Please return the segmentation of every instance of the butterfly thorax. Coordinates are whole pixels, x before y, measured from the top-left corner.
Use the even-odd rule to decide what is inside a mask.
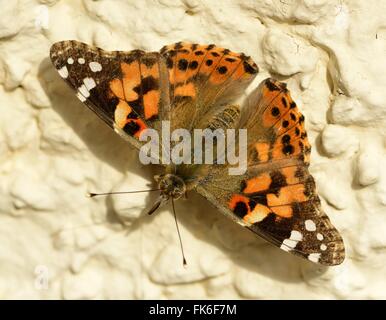
[[[160,175],[156,175],[154,178],[158,184],[160,190],[163,197],[168,198],[178,199],[185,194],[186,190],[186,186],[183,180],[183,179],[176,175],[172,174],[164,174]]]

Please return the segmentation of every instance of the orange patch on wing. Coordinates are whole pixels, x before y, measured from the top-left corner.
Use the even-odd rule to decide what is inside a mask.
[[[293,203],[294,202],[303,202],[307,200],[307,198],[304,193],[305,189],[305,188],[304,184],[295,184],[297,185],[293,185],[282,187],[279,192],[279,195],[273,194],[271,193],[266,195],[267,201],[268,206],[280,206]]]
[[[281,169],[281,173],[285,176],[287,184],[295,184],[300,182],[300,181],[299,177],[296,177],[296,173],[298,169],[298,167],[296,166],[292,166],[290,167],[286,167]]]
[[[246,181],[246,186],[243,191],[244,194],[253,193],[261,191],[266,190],[268,189],[272,181],[270,176],[268,173],[264,173],[256,177],[250,179]]]
[[[127,116],[131,113],[132,109],[124,100],[120,100],[114,112],[114,118],[115,122],[119,128],[123,128],[127,122]]]
[[[124,100],[125,99],[124,94],[123,85],[121,80],[119,79],[114,79],[110,81],[109,85],[110,89],[114,95],[120,99]]]
[[[240,59],[236,60],[237,61],[230,62],[225,59],[230,58],[232,58],[228,55],[224,55],[220,62],[216,68],[216,69],[211,75],[209,79],[209,81],[215,85],[218,85],[224,83],[231,76],[238,66],[240,62]]]
[[[196,90],[194,84],[195,83],[189,82],[182,86],[175,88],[175,95],[185,96],[189,96],[193,98],[194,98],[196,94]]]
[[[248,213],[250,211],[249,204],[249,198],[246,197],[242,195],[236,194],[234,194],[230,200],[228,204],[228,205],[231,210],[234,210],[238,202],[242,202],[245,203],[248,209]]]
[[[121,67],[123,74],[123,79],[122,79],[125,97],[127,101],[133,101],[137,99],[138,99],[138,94],[133,89],[141,84],[141,78],[140,69],[138,61],[134,61],[129,64],[125,62],[121,63]]]
[[[141,63],[140,69],[142,78],[144,78],[150,76],[155,77],[153,78],[158,79],[159,77],[159,72],[158,63],[154,63],[151,67],[148,67],[145,63]]]
[[[266,218],[269,213],[271,213],[271,210],[267,207],[263,205],[257,203],[253,210],[243,217],[243,220],[246,222],[251,224],[259,222]]]
[[[153,116],[158,115],[158,105],[160,97],[160,92],[157,90],[153,90],[148,92],[143,96],[144,108],[145,119],[149,119]]]
[[[292,207],[290,206],[281,206],[277,207],[274,207],[270,209],[278,216],[282,218],[288,218],[292,217],[293,213]]]
[[[266,162],[269,160],[269,156],[268,154],[270,146],[269,143],[263,142],[259,142],[255,144],[255,148],[258,154],[258,157],[261,162]]]

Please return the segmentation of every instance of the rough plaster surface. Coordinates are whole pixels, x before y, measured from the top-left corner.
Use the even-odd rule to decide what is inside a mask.
[[[29,0],[7,1],[1,2],[0,27],[0,298],[110,298],[129,299],[152,298],[312,298],[386,298],[386,152],[386,20],[386,3],[382,1],[338,0],[236,0],[232,1],[174,0],[35,1]],[[154,195],[129,195],[95,199],[85,198],[86,191],[129,190],[147,188],[156,170],[141,165],[135,152],[79,101],[57,74],[47,58],[51,43],[65,39],[76,39],[108,49],[134,49],[157,50],[164,45],[181,40],[216,44],[251,55],[262,71],[253,85],[270,75],[287,82],[292,94],[306,117],[306,124],[313,149],[310,171],[314,174],[325,210],[343,235],[347,249],[347,260],[339,267],[323,268],[280,251],[225,218],[204,199],[192,193],[187,200],[176,203],[188,264],[187,270],[182,267],[178,241],[173,218],[167,207],[151,217],[145,215],[144,208],[150,206]]]

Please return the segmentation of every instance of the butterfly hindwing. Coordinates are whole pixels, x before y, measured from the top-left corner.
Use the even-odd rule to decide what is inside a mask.
[[[213,166],[204,180],[197,186],[197,190],[211,201],[223,212],[237,222],[284,250],[301,256],[311,261],[327,265],[340,264],[344,258],[344,249],[343,240],[324,212],[321,207],[314,180],[308,170],[310,147],[304,126],[304,117],[296,106],[284,84],[267,78],[249,98],[240,125],[248,130],[248,167],[246,173],[240,176],[230,176],[225,166]]]
[[[154,128],[159,129],[161,119],[168,117],[169,99],[169,87],[164,60],[159,53],[146,53],[140,50],[135,50],[127,52],[117,51],[107,51],[76,41],[63,41],[54,44],[51,48],[50,55],[52,61],[61,76],[76,92],[77,97],[103,119],[107,124],[138,148],[140,144],[138,138],[141,132],[146,128]]]

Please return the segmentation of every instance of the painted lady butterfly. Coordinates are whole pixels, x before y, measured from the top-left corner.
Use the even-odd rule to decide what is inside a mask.
[[[83,102],[120,135],[138,149],[144,144],[138,138],[147,127],[160,131],[162,120],[169,120],[172,128],[184,128],[190,131],[194,128],[247,128],[247,171],[241,175],[229,175],[227,169],[229,165],[170,164],[165,166],[165,172],[155,178],[162,193],[152,212],[168,200],[178,199],[187,191],[194,189],[205,197],[227,216],[283,250],[324,265],[338,265],[344,260],[344,245],[341,237],[321,208],[314,181],[308,170],[311,149],[304,126],[304,117],[291,97],[285,84],[270,78],[263,81],[248,97],[246,106],[242,109],[231,103],[241,95],[258,73],[258,67],[249,57],[214,45],[201,45],[181,42],[163,47],[159,52],[148,53],[140,50],[110,52],[75,41],[64,41],[53,44],[50,52],[51,60],[61,76],[76,92],[77,97]]]

